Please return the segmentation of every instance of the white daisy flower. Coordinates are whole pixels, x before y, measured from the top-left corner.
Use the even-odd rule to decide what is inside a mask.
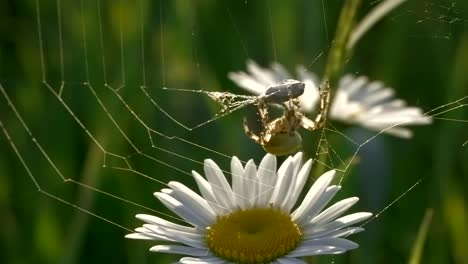
[[[312,159],[302,165],[302,153],[298,153],[293,157],[288,157],[277,171],[277,161],[275,155],[267,154],[257,167],[251,159],[244,167],[238,158],[233,157],[231,161],[231,185],[216,163],[209,159],[204,161],[204,171],[206,178],[194,171],[192,173],[200,191],[200,195],[179,182],[169,182],[168,188],[154,194],[164,205],[185,221],[187,225],[176,224],[155,216],[140,214],[135,217],[147,223],[135,229],[136,233],[127,235],[128,238],[160,241],[158,245],[152,247],[150,251],[191,256],[180,258],[179,263],[195,263],[202,264],[221,263],[245,263],[249,264],[266,263],[282,264],[287,263],[306,263],[300,257],[313,255],[338,254],[357,248],[359,245],[347,239],[349,235],[363,231],[363,228],[351,226],[370,218],[372,213],[362,212],[342,216],[358,200],[357,196],[342,200],[323,210],[341,187],[330,184],[335,174],[334,170],[328,171],[318,178],[299,205],[295,206],[310,172]]]
[[[358,124],[369,129],[377,131],[382,131],[399,137],[408,138],[412,136],[411,130],[398,125],[415,125],[430,124],[433,118],[424,115],[421,109],[416,107],[407,107],[405,101],[393,98],[394,92],[393,88],[385,87],[383,83],[378,81],[369,81],[366,76],[355,77],[351,75],[346,75],[341,79],[329,112],[330,118],[353,124]]]
[[[366,76],[355,77],[351,75],[346,75],[340,80],[330,107],[329,118],[351,124],[356,124],[375,131],[387,133],[396,136],[406,138],[411,138],[412,132],[408,129],[401,126],[429,124],[432,122],[432,118],[424,115],[421,109],[416,107],[407,107],[405,101],[394,98],[394,92],[392,88],[383,86],[385,85],[378,81],[369,81]],[[282,65],[275,63],[268,69],[262,68],[253,61],[247,61],[247,72],[232,72],[228,74],[229,78],[241,87],[254,94],[261,95],[271,86],[277,84],[283,80],[292,78]],[[298,79],[305,84],[304,94],[299,97],[302,111],[308,113],[314,111],[319,100],[319,78],[312,73],[306,71],[305,67],[299,66],[297,70]]]

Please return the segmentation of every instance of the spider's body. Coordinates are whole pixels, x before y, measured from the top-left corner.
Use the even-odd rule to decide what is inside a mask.
[[[300,134],[297,132],[298,128],[302,127],[308,130],[312,131],[322,127],[325,119],[329,99],[328,86],[321,91],[321,100],[319,112],[314,121],[305,116],[301,110],[298,98],[304,91],[304,83],[294,80],[285,80],[277,85],[268,88],[264,95],[260,96],[257,105],[262,127],[260,133],[256,134],[251,130],[244,118],[244,130],[247,136],[259,144],[268,152],[277,155],[285,155],[296,150],[301,146],[302,140]],[[280,104],[284,110],[283,115],[272,120],[269,116],[269,112],[268,103]]]

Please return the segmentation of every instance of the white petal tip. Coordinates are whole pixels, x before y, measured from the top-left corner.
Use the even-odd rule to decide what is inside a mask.
[[[368,212],[360,212],[358,213],[352,214],[352,215],[355,220],[353,221],[359,222],[364,221],[372,217],[373,215],[372,213]]]
[[[146,220],[149,218],[153,217],[153,216],[145,214],[138,214],[134,217],[136,218],[143,221],[147,222]]]
[[[208,166],[210,167],[217,166],[215,162],[211,159],[205,159],[204,162],[204,166]]]
[[[143,234],[137,233],[133,233],[131,234],[125,235],[125,238],[130,239],[147,240],[154,240],[148,236],[147,236]]]
[[[332,181],[336,173],[336,170],[332,170],[328,171],[321,175],[319,179],[322,178],[327,181],[330,182]]]
[[[150,251],[153,252],[158,252],[163,251],[168,249],[168,247],[164,245],[157,245],[152,247],[148,250]]]

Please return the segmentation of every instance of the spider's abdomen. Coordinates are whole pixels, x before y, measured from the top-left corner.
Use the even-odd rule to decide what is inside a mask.
[[[293,152],[297,150],[301,145],[302,139],[299,133],[295,131],[295,132],[291,134],[287,133],[280,133],[273,135],[267,143],[263,144],[263,148],[268,152],[275,155],[279,156],[288,154]]]

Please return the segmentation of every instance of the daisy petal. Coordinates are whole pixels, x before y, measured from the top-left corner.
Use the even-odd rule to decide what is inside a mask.
[[[284,66],[276,62],[271,64],[271,68],[276,76],[276,80],[279,80],[292,79],[291,75],[289,73],[285,68]]]
[[[307,217],[306,213],[308,213],[310,208],[313,207],[320,198],[332,180],[335,174],[335,169],[327,172],[320,176],[310,189],[301,205],[293,212],[292,216],[294,221],[300,224],[304,221]]]
[[[383,83],[379,82],[373,82],[375,83],[370,83],[367,88],[368,92],[368,96],[363,98],[362,101],[368,105],[375,105],[381,102],[390,98],[394,96],[394,90],[393,90],[389,88],[383,88]]]
[[[278,195],[283,196],[282,202],[280,206],[284,211],[289,213],[296,201],[299,193],[296,193],[296,187],[300,187],[301,190],[306,179],[307,178],[302,175],[299,176],[301,177],[300,181],[297,180],[298,174],[301,168],[302,160],[302,156],[303,158],[302,152],[298,152],[292,159],[291,164],[289,167],[293,169],[290,171],[286,170],[285,177],[281,180],[285,183],[277,183],[280,185],[285,187],[279,191]],[[309,166],[311,164],[309,161],[309,164],[305,164],[305,166]],[[293,183],[295,184],[284,184],[287,182]],[[285,191],[282,194],[281,191]]]
[[[305,246],[303,247],[299,247],[295,250],[286,256],[291,257],[300,257],[307,256],[322,255],[326,255],[341,254],[347,251],[340,248],[331,247],[319,246]]]
[[[228,182],[223,173],[216,163],[208,158],[204,163],[204,167],[205,175],[211,185],[212,190],[215,197],[218,203],[225,208],[234,209],[233,193],[231,187]]]
[[[306,264],[308,263],[304,261],[296,258],[286,257],[282,257],[277,260],[276,263],[281,264]]]
[[[155,234],[163,236],[175,241],[197,248],[207,248],[203,239],[205,235],[197,232],[185,232],[172,229],[169,229],[157,226],[155,225],[145,224],[142,226],[151,232],[150,234]],[[148,234],[150,232],[145,232]]]
[[[310,234],[305,232],[303,233],[304,237],[304,239],[315,239],[327,237],[337,238],[340,237],[346,237],[363,231],[366,229],[359,227],[347,227],[349,228],[345,228],[337,230],[327,230],[323,232],[311,233]]]
[[[293,170],[292,159],[290,156],[289,158],[285,160],[278,171],[277,178],[277,183],[276,183],[270,203],[276,206],[281,208],[284,196],[282,196],[287,194],[288,187],[287,183],[289,178],[292,174]]]
[[[278,176],[280,174],[284,174],[288,166],[290,166],[290,162],[294,161],[293,160],[293,157],[289,156],[280,166],[277,172]]]
[[[146,222],[150,224],[157,225],[164,227],[182,231],[189,231],[193,230],[193,227],[189,227],[176,224],[163,219],[155,216],[144,214],[137,214],[136,217],[138,219]]]
[[[260,82],[266,85],[266,87],[273,85],[281,81],[271,70],[260,67],[257,63],[252,60],[251,60],[247,62],[247,69],[250,73],[253,76]]]
[[[359,245],[347,239],[341,238],[324,238],[320,239],[316,239],[306,240],[301,243],[301,246],[308,246],[325,245],[331,247],[342,248],[340,249],[349,250],[354,249],[358,247]]]
[[[175,195],[179,201],[179,202],[183,203],[186,207],[191,207],[196,213],[197,211],[199,216],[209,223],[213,223],[215,221],[216,217],[215,213],[205,200],[200,196],[184,185],[178,182],[169,182],[169,186],[175,191]]]
[[[333,186],[329,186],[316,203],[316,204],[308,209],[308,212],[305,212],[304,215],[303,220],[302,218],[301,223],[305,223],[309,222],[309,219],[311,219],[320,213],[323,208],[325,208],[325,207],[334,196],[341,188],[340,186],[332,185]]]
[[[196,212],[195,212],[190,208],[185,206],[177,200],[171,196],[165,193],[156,192],[154,194],[167,208],[171,210],[186,221],[194,226],[204,227],[208,227],[211,223],[206,221],[203,217],[198,216]]]
[[[211,207],[216,213],[217,215],[222,214],[229,213],[230,209],[222,207],[222,206],[218,204],[211,188],[211,187],[210,183],[201,176],[201,175],[194,171],[192,171],[192,174],[202,195],[206,200]]]
[[[159,239],[155,236],[152,236],[147,234],[141,233],[134,233],[126,235],[125,234],[125,238],[131,239],[148,240],[166,240],[164,239]]]
[[[254,207],[252,206],[256,204],[256,202],[258,190],[257,169],[255,164],[253,160],[249,160],[246,165],[245,167],[243,181],[242,180],[243,185],[244,197],[245,201],[244,202],[245,207],[242,209]]]
[[[234,156],[231,160],[231,174],[232,188],[234,196],[234,204],[238,207],[242,208],[244,198],[242,197],[243,191],[243,183],[242,185],[244,174],[244,169],[242,165],[242,164],[238,158]]]
[[[310,240],[302,242],[294,251],[287,255],[289,257],[298,257],[314,255],[331,254],[337,254],[345,252],[345,251],[354,249],[358,247],[358,244],[355,243],[346,239],[338,238],[328,238],[326,239],[322,239]]]
[[[307,113],[313,112],[319,100],[320,95],[319,92],[320,80],[316,75],[309,71],[303,66],[298,66],[296,69],[299,78],[305,85],[305,87],[303,95],[299,97],[300,105],[302,110]]]
[[[295,154],[292,161],[294,168],[293,174],[296,175],[297,175],[300,169],[302,168],[303,154],[302,152],[299,152]]]
[[[361,213],[356,213],[344,216],[324,225],[313,225],[314,221],[310,222],[312,223],[308,225],[303,229],[304,233],[306,233],[311,234],[312,232],[318,234],[322,232],[325,232],[337,230],[353,225],[353,224],[361,222],[371,217],[372,215],[371,213],[363,212],[359,212]]]
[[[330,222],[341,215],[352,206],[357,202],[358,202],[359,198],[355,197],[351,197],[340,201],[331,206],[321,213],[311,221],[311,224],[318,225]]]
[[[209,250],[207,249],[203,249],[184,246],[178,245],[158,245],[150,248],[150,251],[155,252],[166,253],[175,254],[179,254],[193,256],[205,256],[209,255]]]
[[[136,228],[135,230],[137,233],[127,235],[126,237],[128,238],[135,239],[141,239],[135,234],[140,234],[145,237],[147,237],[143,239],[159,240],[162,241],[168,241],[175,242],[175,240],[165,235],[160,234],[156,233],[149,229],[144,227],[138,227],[140,228]]]
[[[263,93],[266,89],[268,87],[264,84],[251,77],[251,76],[244,72],[230,72],[228,75],[229,79],[230,79],[239,86],[254,94],[259,95]]]
[[[267,154],[262,160],[258,167],[257,176],[259,183],[258,195],[257,200],[257,206],[262,207],[266,207],[272,196],[274,190],[277,177],[276,170],[277,163],[276,156],[271,154]]]
[[[185,257],[181,259],[180,262],[184,264],[220,264],[229,263],[217,257],[196,258],[190,257],[189,257]]]
[[[404,125],[404,123],[421,124],[425,124],[431,121],[422,115],[422,114],[420,109],[408,107],[403,109],[378,109],[381,107],[375,107],[372,111],[375,111],[375,116],[369,116],[369,123],[378,124],[389,125],[396,124],[400,124]],[[374,114],[374,112],[370,112],[369,114]]]
[[[407,128],[402,127],[398,127],[395,125],[389,126],[382,128],[382,126],[381,125],[371,124],[363,124],[362,126],[370,130],[378,132],[377,135],[381,133],[383,133],[407,139],[412,137],[413,134],[411,130]]]
[[[286,210],[289,212],[296,203],[299,196],[309,175],[311,169],[312,163],[312,159],[309,159],[302,167],[298,174],[294,174],[298,177],[294,180],[295,184],[291,184],[292,188],[290,192],[290,197],[287,205],[286,206]]]

